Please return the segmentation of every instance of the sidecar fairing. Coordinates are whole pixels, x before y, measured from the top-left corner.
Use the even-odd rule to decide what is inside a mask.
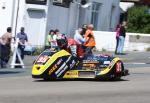
[[[57,79],[70,79],[87,78],[100,79],[105,80],[122,78],[120,77],[124,76],[128,75],[128,70],[125,70],[124,67],[123,62],[118,57],[114,57],[105,55],[91,55],[82,60],[74,56],[73,56],[68,52],[64,50],[57,51],[50,49],[52,50],[46,50],[38,56],[33,65],[32,72],[32,77],[35,78],[40,78],[52,80]]]

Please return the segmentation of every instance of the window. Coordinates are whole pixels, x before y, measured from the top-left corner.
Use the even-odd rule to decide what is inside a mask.
[[[70,7],[70,3],[74,0],[53,0],[53,5],[64,7],[69,8]]]
[[[110,31],[113,31],[114,25],[113,21],[114,21],[115,8],[115,6],[112,6],[111,9],[111,13],[110,18],[109,27]]]
[[[47,4],[47,0],[26,0],[26,3],[29,4],[33,4],[46,5]]]
[[[99,15],[101,3],[93,2],[92,5],[92,11],[91,22],[94,26],[96,30],[98,26],[98,24]]]

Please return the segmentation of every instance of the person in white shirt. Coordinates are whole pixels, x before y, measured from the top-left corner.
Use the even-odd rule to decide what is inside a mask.
[[[76,45],[71,46],[71,50],[74,51],[74,54],[76,54],[76,55],[79,54],[80,55],[81,54],[82,56],[80,56],[81,58],[83,57],[84,49],[86,48],[84,47],[84,43],[87,40],[84,38],[84,36],[83,36],[84,34],[82,32],[83,32],[83,29],[79,28],[74,36],[74,39],[77,42],[78,46]],[[81,52],[80,54],[79,52]],[[80,51],[77,51],[80,50]],[[79,49],[79,48],[81,48]]]
[[[85,40],[84,36],[82,34],[81,36],[82,29],[80,27],[79,29],[74,36],[75,41],[79,44],[82,45],[84,44]]]

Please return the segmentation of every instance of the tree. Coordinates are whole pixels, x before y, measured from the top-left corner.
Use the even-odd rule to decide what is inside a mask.
[[[128,20],[128,32],[143,33],[150,33],[150,13],[148,11],[148,7],[146,6],[135,6],[131,8],[128,10],[128,18],[127,16]]]

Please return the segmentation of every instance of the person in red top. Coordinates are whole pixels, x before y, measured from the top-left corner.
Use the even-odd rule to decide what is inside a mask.
[[[87,29],[84,36],[85,36],[86,40],[86,42],[84,44],[85,48],[86,46],[85,53],[86,54],[92,54],[92,50],[95,46],[96,44],[94,35],[93,31],[94,27],[93,24],[89,24],[87,27]]]
[[[117,50],[119,42],[120,31],[121,25],[122,24],[118,24],[116,27],[115,31],[116,33],[116,43],[115,54],[117,54]]]

